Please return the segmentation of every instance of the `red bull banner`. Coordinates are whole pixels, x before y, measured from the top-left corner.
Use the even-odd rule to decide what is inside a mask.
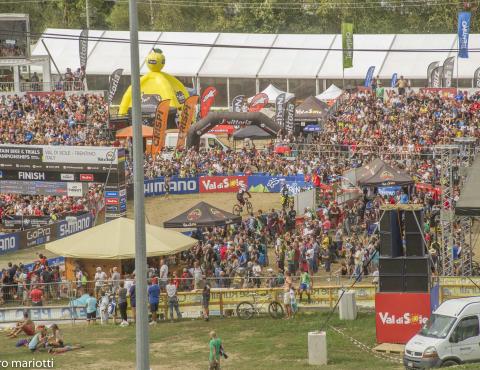
[[[249,105],[248,110],[250,112],[257,112],[261,110],[268,104],[269,100],[268,95],[264,93],[259,93],[253,97]]]
[[[206,88],[203,92],[201,96],[200,103],[200,118],[204,118],[208,113],[215,100],[215,98],[218,93],[217,89],[211,86]]]
[[[199,189],[200,193],[207,193],[230,192],[237,192],[241,187],[247,189],[248,176],[200,176],[199,179]]]
[[[187,133],[195,117],[197,103],[198,103],[198,95],[193,95],[188,98],[185,102],[180,118],[179,125],[179,131],[177,144],[176,149],[181,151],[184,147]]]
[[[170,100],[162,100],[157,106],[154,123],[153,132],[152,153],[156,153],[162,150],[165,145],[165,140],[167,127],[169,108],[170,104]]]

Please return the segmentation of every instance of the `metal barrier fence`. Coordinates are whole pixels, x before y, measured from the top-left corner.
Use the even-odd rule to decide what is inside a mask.
[[[201,290],[207,281],[210,285],[213,293],[211,304],[216,305],[237,304],[241,300],[245,300],[250,293],[257,292],[262,295],[271,290],[276,297],[282,291],[283,281],[276,276],[262,276],[249,278],[241,277],[200,279],[196,281],[192,278],[186,279],[179,279],[178,295],[180,304],[184,304],[188,307],[201,307]],[[105,292],[111,292],[117,290],[119,282],[106,281],[100,286],[93,281],[81,282],[62,281],[53,283],[40,283],[0,285],[0,307],[32,306],[30,293],[34,287],[40,287],[43,293],[42,306],[55,306],[61,304],[66,304],[90,292],[94,292],[99,296]],[[338,290],[349,288],[353,281],[352,277],[335,275],[312,277],[311,297],[313,306],[333,307],[338,296]],[[438,277],[440,297],[440,302],[449,299],[480,295],[480,277],[475,277],[471,279],[464,277]],[[357,301],[362,305],[373,307],[377,288],[373,276],[366,276],[352,288],[357,292]],[[298,287],[300,282],[298,275],[294,280],[294,285]],[[123,280],[126,286],[130,286],[133,280]]]

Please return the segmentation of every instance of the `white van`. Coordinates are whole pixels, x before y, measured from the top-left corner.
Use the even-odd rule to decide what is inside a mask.
[[[217,149],[219,148],[225,151],[229,149],[229,147],[222,143],[215,135],[211,134],[205,134],[200,137],[200,149]],[[177,144],[178,138],[178,130],[168,130],[166,134],[165,147],[169,149],[175,149]]]
[[[480,297],[471,297],[445,301],[434,312],[429,320],[419,332],[406,345],[403,360],[404,365],[406,369],[417,369],[452,366],[463,363],[480,361]]]

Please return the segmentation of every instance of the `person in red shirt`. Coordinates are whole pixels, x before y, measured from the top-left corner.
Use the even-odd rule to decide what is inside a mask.
[[[29,295],[31,299],[32,303],[32,306],[42,306],[43,304],[43,292],[38,286],[34,286]]]

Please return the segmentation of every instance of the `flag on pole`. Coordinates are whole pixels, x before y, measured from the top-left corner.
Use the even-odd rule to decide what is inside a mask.
[[[113,101],[113,99],[117,90],[120,79],[123,72],[123,69],[120,68],[113,71],[110,77],[109,82],[109,90],[107,98],[109,106],[110,105],[111,105]]]
[[[88,56],[88,29],[83,29],[80,34],[79,41],[79,51],[80,67],[85,70],[86,68]]]
[[[439,66],[439,62],[437,61],[430,63],[427,68],[427,79],[428,83],[427,85],[428,87],[432,87],[432,71]]]
[[[474,85],[472,85],[476,88],[480,88],[480,67],[476,69],[474,73],[474,77],[473,79]]]
[[[395,88],[397,83],[398,78],[398,74],[397,73],[393,73],[391,80],[391,88]]]
[[[448,57],[444,62],[443,66],[442,87],[449,88],[452,86],[453,73],[454,69],[455,57]]]
[[[342,34],[342,39],[343,61],[343,68],[352,68],[353,66],[353,23],[348,23],[342,22],[341,28]]]
[[[375,66],[370,66],[367,72],[365,79],[364,86],[367,87],[371,87],[373,78],[374,70],[375,70]]]
[[[195,117],[196,109],[199,99],[198,95],[193,95],[186,99],[181,114],[178,127],[179,129],[178,139],[176,149],[181,151],[185,145],[185,140],[189,129]]]
[[[469,12],[459,12],[458,15],[458,58],[468,58],[468,45],[470,29],[471,13]]]
[[[153,132],[152,153],[155,154],[162,150],[165,144],[165,140],[168,120],[168,116],[170,104],[170,100],[167,99],[159,102],[157,106],[153,128]]]

